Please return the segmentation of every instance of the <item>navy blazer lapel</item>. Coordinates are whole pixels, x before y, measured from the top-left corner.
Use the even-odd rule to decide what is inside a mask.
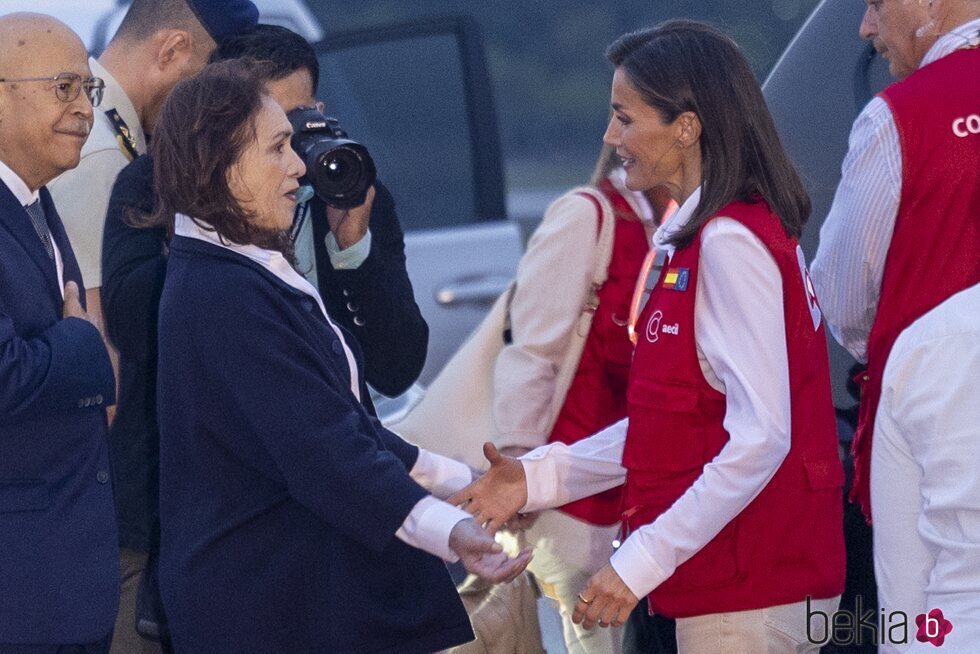
[[[85,301],[85,286],[79,266],[60,216],[46,187],[41,187],[40,192],[40,199],[45,212],[46,220],[53,239],[59,250],[62,258],[63,276],[64,282],[75,281],[79,287],[81,304],[87,309]],[[89,287],[97,287],[101,285],[101,280],[89,280]],[[62,294],[59,288],[59,299]]]
[[[25,209],[5,184],[0,181],[0,222],[13,236],[20,244],[40,270],[44,278],[48,282],[49,290],[54,293],[58,304],[62,304],[61,295],[58,285],[56,264],[49,257],[41,241],[33,227],[31,220]],[[53,206],[48,195],[48,203],[45,207],[45,211]],[[60,241],[57,247],[62,248]]]

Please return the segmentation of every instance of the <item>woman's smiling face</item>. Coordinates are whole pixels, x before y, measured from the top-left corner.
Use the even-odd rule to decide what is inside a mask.
[[[665,122],[659,110],[647,104],[621,67],[614,72],[611,97],[612,115],[603,140],[616,149],[627,175],[626,186],[635,191],[647,191],[662,185],[669,187],[679,185],[681,176],[682,150],[678,147],[680,132],[678,121],[670,123]]]

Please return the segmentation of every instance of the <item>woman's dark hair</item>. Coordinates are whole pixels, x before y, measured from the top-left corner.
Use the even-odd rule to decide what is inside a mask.
[[[693,112],[702,124],[700,143],[703,185],[700,201],[691,220],[671,237],[671,242],[679,248],[689,244],[705,221],[734,199],[753,203],[760,194],[779,218],[788,236],[799,237],[811,210],[810,200],[794,166],[783,149],[760,88],[748,62],[734,41],[711,26],[694,21],[670,20],[650,28],[623,35],[608,47],[605,55],[613,65],[622,71],[647,104],[658,110],[665,124],[672,123],[682,112]]]
[[[173,234],[174,214],[182,213],[210,226],[224,239],[239,244],[263,244],[269,240],[268,230],[254,226],[252,215],[241,207],[229,188],[227,174],[255,137],[253,118],[260,111],[264,94],[263,86],[253,67],[238,59],[206,66],[201,73],[177,84],[165,102],[157,122],[150,148],[153,160],[154,189],[157,197],[155,212],[150,223],[167,226],[168,234]]]

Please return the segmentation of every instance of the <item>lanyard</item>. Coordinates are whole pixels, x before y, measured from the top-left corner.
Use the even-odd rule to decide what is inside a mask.
[[[635,346],[638,340],[635,328],[636,323],[650,293],[659,279],[661,270],[666,259],[666,251],[653,247],[646,255],[640,270],[634,289],[631,301],[627,329],[630,341]],[[664,215],[661,224],[666,222],[678,209],[678,204],[671,199],[664,209]],[[650,285],[651,272],[653,281]]]

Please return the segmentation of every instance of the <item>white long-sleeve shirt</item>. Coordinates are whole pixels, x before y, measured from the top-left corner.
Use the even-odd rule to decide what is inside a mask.
[[[875,96],[860,113],[853,126],[849,139],[849,150],[842,164],[842,176],[829,213],[821,229],[818,249],[812,265],[811,276],[829,328],[836,340],[861,362],[867,361],[867,340],[877,312],[884,266],[895,226],[902,184],[902,163],[899,136],[890,108],[882,98]],[[919,66],[925,66],[968,45],[980,29],[980,18],[961,25],[940,37],[927,52]]]
[[[642,598],[668,578],[678,566],[695,554],[750,503],[772,478],[790,449],[790,385],[783,310],[782,281],[776,262],[766,247],[748,228],[731,218],[717,217],[702,233],[694,324],[698,356],[707,383],[727,396],[723,425],[731,439],[678,501],[652,523],[634,531],[610,560],[613,567],[635,595]],[[555,443],[534,450],[521,458],[528,478],[528,501],[523,510],[532,511],[560,505],[624,483],[625,470],[621,463],[628,421],[624,420],[571,446]],[[654,245],[672,255],[674,249],[665,241],[672,232],[689,220],[700,198],[699,188],[655,234]]]
[[[980,393],[980,284],[955,294],[912,324],[897,338],[884,371],[882,397],[876,418],[871,473],[871,497],[875,520],[874,552],[879,604],[888,611],[903,610],[912,618],[937,607],[955,627],[944,644],[943,651],[974,652],[980,639],[980,475]],[[904,650],[883,645],[882,653]]]

